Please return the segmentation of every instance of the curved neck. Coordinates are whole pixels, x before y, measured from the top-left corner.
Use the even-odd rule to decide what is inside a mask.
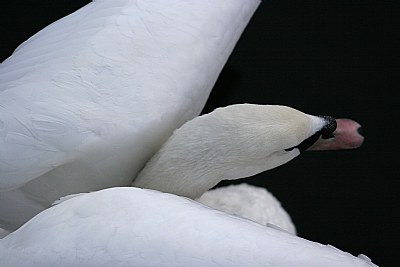
[[[158,190],[188,197],[194,199],[199,197],[222,180],[248,177],[284,164],[300,154],[298,150],[285,151],[286,148],[296,145],[315,131],[307,126],[312,124],[310,116],[287,107],[241,104],[218,109],[209,114],[198,117],[186,123],[180,128],[176,130],[163,146],[149,161],[133,182],[133,186]]]

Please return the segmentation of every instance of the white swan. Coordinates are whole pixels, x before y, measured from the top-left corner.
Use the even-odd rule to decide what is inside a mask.
[[[79,195],[41,213],[19,229],[0,240],[0,263],[5,266],[25,265],[38,266],[48,265],[67,266],[93,266],[114,264],[121,266],[180,266],[197,265],[210,266],[214,265],[235,266],[249,265],[254,266],[291,266],[295,263],[310,266],[374,266],[364,255],[359,259],[334,248],[315,243],[207,208],[174,195],[133,188],[115,188],[92,193]],[[324,138],[330,138],[336,129],[336,122],[333,118],[312,116],[288,107],[279,106],[240,104],[218,109],[209,114],[198,117],[186,123],[174,133],[146,165],[134,183],[144,187],[156,187],[161,190],[173,192],[195,198],[222,179],[239,178],[284,164],[312,146],[317,147],[326,142]]]
[[[128,186],[147,160],[171,134],[173,130],[199,114],[218,75],[240,35],[260,1],[256,0],[198,0],[175,1],[98,0],[45,28],[20,46],[0,67],[0,225],[9,230],[13,230],[63,196],[75,193],[92,191],[113,186]]]
[[[122,182],[128,177],[125,175],[113,177],[119,181],[108,181],[111,172],[126,174],[140,166],[130,166],[128,170],[123,168],[119,169],[114,165],[110,168],[109,163],[119,162],[124,165],[129,165],[126,160],[129,156],[141,154],[134,161],[143,163],[145,159],[141,153],[129,151],[130,146],[126,139],[129,134],[135,133],[134,128],[130,128],[132,122],[129,117],[136,112],[129,112],[123,108],[132,105],[132,96],[127,89],[123,92],[112,91],[118,95],[108,95],[110,92],[101,89],[115,89],[122,85],[126,85],[130,82],[140,80],[137,85],[149,83],[147,85],[161,86],[161,94],[170,105],[164,109],[156,110],[157,115],[172,108],[176,113],[166,117],[173,121],[163,120],[163,116],[156,117],[152,124],[159,123],[154,133],[163,133],[153,138],[148,131],[146,136],[138,134],[140,141],[158,140],[152,149],[155,150],[158,144],[168,136],[168,131],[180,124],[196,113],[202,99],[207,96],[209,90],[221,66],[232,48],[235,41],[258,2],[256,1],[244,4],[239,1],[223,1],[216,3],[209,1],[200,4],[195,1],[173,2],[177,5],[183,4],[183,10],[188,11],[192,10],[194,13],[184,16],[186,20],[192,15],[196,15],[199,10],[210,11],[213,18],[217,20],[216,10],[214,5],[221,4],[219,7],[230,16],[226,23],[235,21],[239,29],[228,32],[229,40],[223,40],[217,44],[213,43],[208,46],[215,48],[212,53],[205,53],[210,51],[202,50],[194,52],[194,58],[206,64],[201,64],[200,72],[205,72],[194,80],[192,71],[199,70],[199,65],[194,66],[183,60],[181,67],[177,68],[172,67],[172,73],[158,71],[163,68],[153,69],[154,61],[164,67],[163,63],[171,59],[169,54],[151,54],[160,49],[155,42],[147,51],[143,44],[143,39],[149,38],[153,40],[158,33],[161,41],[169,34],[168,29],[173,29],[179,19],[175,20],[176,13],[172,9],[166,8],[165,2],[154,1],[149,4],[138,1],[99,1],[48,28],[31,39],[31,41],[22,46],[12,57],[3,63],[1,77],[3,101],[0,106],[4,112],[1,113],[1,134],[5,152],[0,155],[1,172],[0,189],[1,187],[0,204],[4,213],[0,213],[5,222],[13,227],[47,205],[50,200],[56,196],[71,191],[76,192],[90,190],[97,186],[102,187],[110,186],[114,183]],[[29,264],[33,262],[42,265],[41,260],[51,260],[46,253],[46,257],[38,258],[36,252],[46,250],[46,245],[40,234],[52,234],[53,226],[59,225],[59,221],[50,218],[65,208],[72,213],[70,224],[74,230],[68,227],[57,233],[65,233],[64,237],[70,237],[70,242],[56,251],[53,259],[57,261],[61,260],[65,251],[69,249],[75,250],[80,237],[86,242],[92,242],[93,235],[89,232],[87,238],[78,234],[82,229],[82,225],[78,223],[79,227],[75,223],[80,220],[80,216],[85,213],[74,200],[64,202],[67,204],[57,206],[40,214],[37,218],[43,218],[38,220],[34,219],[24,227],[0,241],[2,265]],[[257,166],[257,170],[241,169],[239,175],[246,175],[250,172],[272,167],[282,164],[298,154],[298,149],[293,148],[300,144],[293,141],[301,141],[309,138],[311,134],[324,132],[332,125],[333,121],[311,116],[283,107],[279,107],[280,110],[292,110],[288,113],[297,115],[309,122],[302,125],[300,131],[295,131],[295,135],[271,144],[294,144],[293,147],[285,148],[289,151],[278,151],[271,154],[272,161],[269,166]],[[83,201],[82,205],[89,203],[86,208],[90,209],[87,217],[93,221],[88,226],[95,230],[104,230],[98,225],[110,218],[115,218],[115,213],[127,199],[123,197],[125,189],[119,188],[85,195],[75,198]],[[162,28],[168,32],[156,32],[155,37],[152,31],[147,32],[142,28],[138,32],[147,36],[137,43],[128,41],[120,36],[129,37],[129,28],[123,22],[132,18],[127,15],[139,15],[139,11],[146,10],[147,4],[153,5],[150,10],[157,13],[148,12],[151,14],[143,21],[138,22],[146,27],[150,25],[154,28],[153,20],[159,18],[161,12],[164,19],[170,22],[169,27]],[[129,196],[136,199],[136,203],[145,210],[144,216],[150,215],[149,221],[154,221],[154,216],[157,217],[158,209],[152,209],[152,204],[165,201],[164,194],[135,189],[129,189]],[[143,45],[137,50],[144,53],[138,58],[145,58],[150,61],[155,60],[147,65],[141,61],[136,66],[142,67],[137,69],[126,67],[132,65],[131,61],[127,65],[127,59],[137,60],[137,53],[130,58],[121,56],[121,51],[127,51],[117,49],[110,51],[105,37],[117,37],[111,40],[118,47],[129,49],[130,45]],[[174,109],[174,105],[167,101],[175,100],[173,94],[162,90],[164,84],[159,84],[160,80],[178,87],[178,100],[185,99],[188,94],[198,101],[193,109],[183,100],[184,105]],[[110,209],[105,208],[103,212],[96,214],[90,213],[94,210],[92,200],[96,203],[101,199],[107,199],[108,195],[113,199],[119,196],[118,200],[113,200],[110,204]],[[60,263],[68,265],[72,262],[75,266],[82,256],[83,262],[96,260],[91,254],[95,248],[89,246],[89,255],[82,251],[82,255],[77,257],[71,257]],[[143,248],[150,253],[139,261],[124,261],[124,263],[151,263],[151,259],[161,251],[151,246]],[[137,102],[147,104],[139,107],[150,112],[153,110],[146,109],[147,105],[156,108],[157,101],[150,97],[152,92],[148,95],[144,92],[144,98]],[[204,30],[212,32],[225,33],[226,28],[219,27],[210,20],[206,24],[200,23]],[[57,46],[57,42],[61,42],[68,35],[70,44],[66,49],[47,54],[51,46]],[[172,76],[177,75],[186,82],[185,86],[192,86],[187,92],[184,87],[181,91]],[[189,34],[183,31],[178,33],[172,30],[173,38],[181,37],[183,41],[189,41],[185,37],[193,37],[192,28]],[[192,197],[199,195],[204,188],[215,182],[214,180],[201,185],[200,189],[193,192],[183,192]],[[99,240],[94,242],[94,246],[108,252],[116,248],[107,249],[108,244]],[[87,181],[72,180],[72,185],[63,178],[70,177],[79,177],[83,175],[89,177]],[[116,236],[116,243],[124,245],[128,245],[125,235],[122,233]],[[180,205],[173,202],[166,201],[165,208],[169,207],[173,210],[181,210]],[[105,29],[95,26],[92,14],[98,15],[96,23],[102,23],[110,27]],[[116,222],[119,227],[126,224],[128,217],[120,216]],[[313,256],[313,259],[306,259],[310,264],[314,263],[314,249],[309,255],[306,251],[301,257]],[[178,198],[178,202],[192,210],[191,205],[196,205]],[[182,51],[173,45],[171,49],[177,53],[172,55],[180,57]],[[23,246],[24,252],[16,256],[15,246]],[[23,218],[18,218],[20,210],[32,212]],[[145,171],[137,183],[142,183],[150,168],[146,167]],[[105,258],[99,257],[103,264],[108,260],[117,261],[114,257],[108,258],[105,254]],[[270,262],[279,261],[284,266],[286,258],[274,259],[269,258]],[[81,87],[87,89],[78,93],[67,89]],[[201,259],[208,263],[213,260],[208,253]],[[76,23],[85,17],[83,29],[79,24],[68,24],[72,21]],[[156,178],[143,186],[153,187],[158,179]],[[137,206],[133,205],[125,211],[138,212]],[[197,94],[190,91],[201,87],[207,88]],[[105,95],[109,96],[110,103],[101,101],[105,100],[99,96]],[[191,253],[181,253],[182,257],[191,257],[196,255]],[[206,69],[211,61],[218,63],[210,69]],[[237,236],[227,241],[232,244],[238,241]],[[143,72],[137,71],[145,68],[144,74],[150,75],[141,80]],[[139,120],[139,125],[146,129],[147,124]],[[243,243],[238,242],[237,248],[244,250]],[[177,118],[182,110],[189,113],[181,115],[184,118]],[[250,230],[254,233],[248,237],[254,237],[258,234],[256,230]],[[350,256],[350,261],[356,263],[360,261]],[[38,166],[32,161],[32,157],[37,157]],[[124,250],[119,250],[116,256],[121,257]],[[236,228],[236,223],[227,222],[227,226],[231,225]],[[66,27],[65,31],[56,31],[62,26]],[[146,198],[146,194],[154,194],[155,197]],[[20,60],[22,57],[29,59],[27,63]],[[169,17],[163,15],[174,15],[172,22]],[[212,210],[206,209],[208,214],[214,214]],[[211,227],[211,231],[217,231],[221,226],[219,228]],[[120,77],[115,80],[106,79],[111,77]],[[92,65],[99,58],[101,63]],[[236,222],[231,216],[227,221]],[[296,261],[296,254],[293,258],[287,261]],[[321,260],[315,260],[315,264],[321,264]],[[84,36],[79,30],[86,29]],[[192,74],[189,78],[181,73]],[[152,202],[142,205],[143,200]],[[114,156],[114,151],[123,153]],[[53,89],[49,89],[48,85],[55,85]],[[157,160],[153,160],[151,164],[158,164]],[[210,244],[210,239],[204,239],[206,243]],[[263,244],[271,246],[265,239]],[[188,225],[195,225],[188,219]],[[40,58],[37,53],[45,53]],[[62,142],[55,137],[63,137]],[[96,181],[96,175],[100,177],[100,181]],[[109,229],[113,230],[113,227],[105,228],[105,232]],[[128,252],[138,252],[138,250],[133,251],[128,248]],[[206,54],[210,54],[204,60],[203,56]],[[251,104],[245,107],[255,108]],[[104,107],[105,111],[98,108],[99,106]],[[236,107],[231,107],[223,110],[230,110]],[[267,228],[258,228],[271,232]],[[204,116],[197,121],[206,117],[210,119],[210,116]],[[272,238],[271,241],[277,242],[280,238],[276,240]],[[303,240],[298,242],[308,245]],[[280,249],[288,249],[285,245]],[[161,6],[166,9],[156,9]],[[32,61],[37,65],[32,67]],[[190,244],[185,247],[190,250]],[[224,236],[228,233],[221,231]],[[280,111],[278,117],[284,113]],[[140,250],[141,255],[146,252]],[[183,260],[182,265],[188,263]],[[277,107],[268,107],[272,110]],[[200,30],[200,35],[205,33]],[[94,35],[93,39],[87,38]],[[305,121],[300,119],[300,124]],[[210,218],[207,213],[205,218]],[[193,46],[190,52],[193,54]],[[161,73],[160,77],[154,77]],[[119,128],[123,123],[127,124]],[[276,156],[277,161],[272,160]],[[182,212],[186,211],[182,206]],[[150,232],[151,228],[145,228]],[[294,247],[302,248],[302,245]],[[166,250],[166,254],[172,251]],[[99,77],[104,79],[95,80]],[[173,255],[177,252],[172,250]],[[134,23],[128,25],[139,25]],[[104,42],[95,43],[100,40]],[[227,51],[222,49],[228,47]],[[45,71],[47,76],[43,77]],[[250,165],[249,169],[255,167]],[[28,114],[28,118],[23,116]],[[110,160],[108,158],[116,156]],[[48,224],[43,224],[45,220]],[[237,229],[241,229],[240,224]],[[134,236],[138,233],[134,231]],[[221,235],[216,235],[217,239]],[[243,257],[243,261],[248,258]],[[61,70],[70,70],[66,72]],[[271,127],[275,129],[280,127]],[[217,179],[226,177],[222,176]],[[182,225],[186,224],[185,220]]]

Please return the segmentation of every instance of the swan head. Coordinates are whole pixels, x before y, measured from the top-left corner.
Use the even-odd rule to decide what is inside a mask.
[[[153,189],[185,196],[195,199],[222,180],[244,178],[268,170],[286,163],[315,144],[318,140],[331,138],[336,128],[336,121],[331,117],[309,115],[295,109],[286,106],[266,105],[239,104],[220,108],[208,114],[193,119],[177,129],[157,153],[153,156],[133,182],[134,186]]]

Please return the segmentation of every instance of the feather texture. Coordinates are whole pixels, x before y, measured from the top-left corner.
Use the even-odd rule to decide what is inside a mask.
[[[294,266],[321,267],[366,267],[376,266],[365,257],[358,258],[330,246],[326,246],[303,239],[287,233],[211,209],[193,201],[175,195],[135,188],[111,188],[74,197],[42,212],[18,230],[0,240],[0,266],[137,266],[269,266],[290,267]]]
[[[70,194],[129,184],[148,159],[170,135],[174,129],[199,114],[217,77],[239,37],[258,4],[260,0],[236,0],[174,1],[105,0],[94,2],[50,25],[22,44],[0,67],[0,224],[9,229],[14,229],[61,197]]]

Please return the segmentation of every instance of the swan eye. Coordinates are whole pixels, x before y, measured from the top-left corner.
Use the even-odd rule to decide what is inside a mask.
[[[292,148],[285,149],[285,151],[291,151],[297,147],[290,147]]]

